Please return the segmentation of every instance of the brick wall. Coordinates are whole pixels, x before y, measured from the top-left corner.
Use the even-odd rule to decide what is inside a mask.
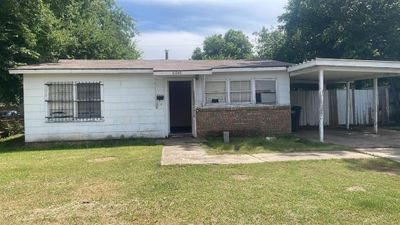
[[[197,133],[199,137],[212,136],[221,136],[223,131],[229,131],[231,136],[251,136],[272,135],[290,133],[291,131],[291,111],[289,106],[276,107],[266,106],[258,106],[256,107],[238,107],[216,108],[198,108],[196,111],[197,115]]]

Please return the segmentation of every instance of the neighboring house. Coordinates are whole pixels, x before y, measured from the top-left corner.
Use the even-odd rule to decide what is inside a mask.
[[[223,131],[230,131],[232,135],[260,135],[290,133],[291,127],[290,90],[289,63],[274,61],[247,61],[241,60],[225,61],[127,60],[61,60],[57,63],[53,63],[25,66],[9,71],[15,74],[23,74],[25,122],[25,142],[68,140],[85,140],[130,137],[144,137],[163,138],[175,133],[190,133],[195,136],[221,135]]]

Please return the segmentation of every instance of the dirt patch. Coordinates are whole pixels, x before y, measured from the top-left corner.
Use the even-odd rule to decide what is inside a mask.
[[[235,180],[243,181],[251,179],[252,177],[247,175],[241,174],[236,174],[238,175],[234,175],[231,177]]]
[[[382,172],[385,174],[391,176],[399,176],[399,171],[385,171],[387,172]]]
[[[366,189],[360,186],[355,185],[347,188],[346,187],[346,191],[349,192],[366,192]]]
[[[116,159],[116,157],[112,157],[113,156],[109,157],[103,157],[90,160],[88,160],[88,162],[93,163],[99,163],[104,162],[111,161]]]
[[[78,187],[75,192],[80,202],[88,202],[90,203],[97,199],[105,198],[103,197],[105,196],[110,197],[114,197],[118,196],[120,186],[119,184],[107,181],[102,181],[104,182],[87,183],[83,184],[84,185]]]

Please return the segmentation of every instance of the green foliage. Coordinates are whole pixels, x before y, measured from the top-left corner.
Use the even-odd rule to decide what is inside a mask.
[[[8,74],[8,69],[19,65],[55,61],[60,58],[93,59],[136,59],[141,55],[136,49],[133,39],[137,33],[133,19],[117,6],[114,0],[29,0],[2,0],[0,8],[0,102],[7,103],[20,103],[22,94],[22,83],[20,77]]]
[[[162,146],[143,143],[135,141],[112,142],[105,145],[90,142],[74,147],[51,143],[23,144],[23,137],[0,140],[0,196],[2,211],[0,215],[1,224],[133,224],[338,224],[396,224],[400,219],[400,193],[399,186],[400,164],[393,161],[375,158],[360,160],[330,160],[233,165],[160,166]]]
[[[298,63],[318,57],[333,58],[343,58],[389,60],[400,60],[400,0],[394,0],[290,0],[285,13],[279,18],[282,25],[279,30],[271,31],[264,29],[257,33],[257,52],[260,58],[270,58],[294,63]],[[400,79],[396,78],[382,79],[381,83],[390,85],[390,95],[393,101],[396,120],[400,122],[400,99],[399,95]],[[365,81],[358,81],[355,87],[369,87],[369,83]]]
[[[279,59],[297,63],[317,57],[351,58],[368,59],[400,59],[400,1],[395,0],[290,0],[287,10],[279,19],[283,24],[282,28],[286,35],[285,42],[277,59]]]
[[[351,148],[346,147],[338,145],[330,144],[326,144],[302,139],[294,135],[289,134],[276,137],[276,139],[268,140],[263,137],[239,138],[235,137],[231,139],[229,144],[225,144],[221,138],[208,138],[204,144],[206,149],[209,154],[243,154],[266,153],[272,153],[279,152],[277,153],[300,152],[325,151],[336,151],[351,150]]]
[[[285,39],[285,35],[283,31],[279,29],[274,29],[268,30],[268,29],[264,27],[258,32],[253,33],[256,37],[256,50],[257,56],[261,59],[273,59],[279,57],[280,51],[284,46]]]
[[[248,38],[242,31],[232,30],[227,31],[224,35],[217,34],[208,37],[204,40],[203,47],[203,52],[200,48],[196,48],[193,53],[192,58],[193,60],[208,59],[248,59],[253,57],[252,50],[253,47]]]
[[[23,130],[22,121],[18,120],[0,120],[0,131],[2,131],[6,132],[7,136],[11,136],[23,133]]]
[[[204,57],[204,53],[203,53],[201,48],[197,47],[193,52],[191,59],[194,60],[202,60]]]

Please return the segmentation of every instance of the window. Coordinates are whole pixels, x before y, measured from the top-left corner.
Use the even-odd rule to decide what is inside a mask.
[[[77,83],[77,110],[78,118],[85,118],[83,119],[92,118],[101,118],[101,100],[100,87],[100,83]]]
[[[230,101],[233,103],[241,103],[250,102],[251,100],[251,85],[250,81],[231,81],[230,84]]]
[[[102,101],[101,96],[101,82],[89,83],[58,82],[56,83],[51,83],[45,84],[48,86],[47,101],[46,99],[48,112],[46,117],[49,121],[60,122],[64,121],[83,120],[83,121],[100,119],[102,118],[101,111],[101,105]]]
[[[257,80],[255,81],[256,91],[256,103],[259,104],[276,104],[276,81],[274,80]]]
[[[206,82],[205,92],[206,98],[206,103],[226,103],[226,82],[224,81],[208,81],[210,82]]]
[[[48,85],[48,96],[47,100],[48,112],[48,119],[55,120],[72,120],[74,116],[74,111],[73,88],[73,83],[52,83]]]

